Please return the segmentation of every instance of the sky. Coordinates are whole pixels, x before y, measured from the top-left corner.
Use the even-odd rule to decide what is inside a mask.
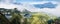
[[[60,1],[59,3],[60,0],[0,0],[0,8],[12,9],[16,8],[20,11],[24,11],[22,10],[27,9],[28,11],[35,12],[43,12],[50,13],[54,15],[57,15],[59,18],[60,14]],[[48,3],[49,2],[53,2],[51,3],[59,5],[55,7],[57,8],[52,9],[48,8],[44,8],[42,9],[34,7],[33,4],[41,4]]]
[[[47,1],[58,1],[56,2],[60,1],[60,0],[15,0],[18,2],[36,2]]]

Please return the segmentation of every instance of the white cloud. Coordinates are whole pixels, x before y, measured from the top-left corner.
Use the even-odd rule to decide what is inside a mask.
[[[52,3],[59,5],[57,7],[53,9],[45,8],[44,9],[36,8],[34,6],[26,4],[25,6],[27,10],[31,11],[32,12],[44,12],[49,13],[55,15],[57,15],[59,18],[60,14],[60,3],[56,2],[57,3],[54,2]],[[33,4],[34,4],[34,3],[33,2]],[[36,3],[35,2],[35,4],[36,4]]]
[[[38,4],[42,3],[42,4],[46,2],[37,2],[39,3],[35,2],[33,2],[27,3],[29,2],[25,3],[21,3],[24,5],[17,5],[11,4],[10,5],[9,0],[6,1],[8,2],[4,3],[0,3],[0,8],[4,8],[11,9],[15,8],[15,7],[19,9],[17,10],[23,11],[21,10],[26,9],[32,12],[45,12],[49,13],[60,16],[60,4],[56,3],[59,5],[54,9],[45,8],[43,9],[35,8],[35,7],[31,5],[33,4]],[[55,3],[54,1],[53,3]]]
[[[54,4],[58,3],[55,1],[42,1],[40,2],[21,2],[23,3],[34,4],[42,4],[46,3],[51,2]]]
[[[17,7],[15,5],[5,4],[0,4],[0,8],[5,8],[9,9]]]

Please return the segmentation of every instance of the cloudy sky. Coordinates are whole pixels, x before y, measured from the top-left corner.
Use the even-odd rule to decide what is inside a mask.
[[[32,12],[43,12],[50,13],[55,15],[60,16],[60,0],[0,0],[0,8],[4,8],[11,9],[15,8],[15,7],[19,9],[17,10],[23,11],[21,10],[26,9]],[[48,3],[49,2],[53,2],[51,3],[56,4],[58,5],[54,8],[53,9],[49,8],[44,8],[42,9],[34,7],[33,4],[41,4]]]

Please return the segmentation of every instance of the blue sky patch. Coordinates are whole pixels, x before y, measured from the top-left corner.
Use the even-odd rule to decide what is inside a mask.
[[[57,4],[53,4],[49,2],[50,3],[39,4],[35,4],[34,7],[39,8],[56,8]]]

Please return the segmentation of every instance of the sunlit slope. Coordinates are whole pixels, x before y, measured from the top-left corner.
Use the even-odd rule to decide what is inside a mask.
[[[47,21],[52,18],[49,16],[53,16],[54,15],[49,15],[44,13],[36,12],[34,13],[32,13],[32,15],[30,19],[31,24],[47,24]],[[53,19],[57,17],[53,17],[52,19]]]

